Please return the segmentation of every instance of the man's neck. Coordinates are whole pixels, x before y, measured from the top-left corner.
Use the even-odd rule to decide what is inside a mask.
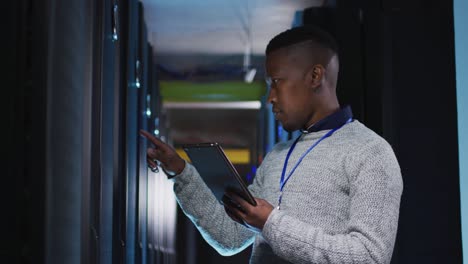
[[[325,109],[321,109],[318,113],[317,111],[316,113],[309,122],[307,122],[306,126],[303,128],[306,130],[312,126],[319,121],[336,112],[340,110],[340,108],[339,104],[338,104],[331,107]]]

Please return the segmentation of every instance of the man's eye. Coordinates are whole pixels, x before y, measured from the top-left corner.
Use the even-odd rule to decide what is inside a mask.
[[[268,86],[276,85],[283,79],[279,78],[275,78],[267,77],[266,80],[266,84],[267,82]]]
[[[266,83],[270,86],[274,84],[277,84],[279,80],[278,78],[273,78],[269,77],[267,78],[266,79]]]

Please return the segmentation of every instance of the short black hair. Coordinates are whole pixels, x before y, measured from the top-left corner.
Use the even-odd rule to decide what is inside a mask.
[[[308,25],[306,26],[301,26],[292,28],[285,31],[277,35],[272,39],[271,39],[266,48],[266,55],[267,55],[276,50],[296,44],[308,41],[312,41],[317,44],[323,48],[331,50],[333,53],[338,54],[338,46],[336,41],[332,35],[317,26]]]

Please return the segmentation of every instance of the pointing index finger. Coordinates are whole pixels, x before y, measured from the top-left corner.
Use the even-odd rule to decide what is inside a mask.
[[[165,150],[167,148],[166,144],[159,139],[154,136],[150,133],[144,130],[140,130],[140,135],[144,136],[145,137],[150,141],[157,147],[158,147],[163,150]]]

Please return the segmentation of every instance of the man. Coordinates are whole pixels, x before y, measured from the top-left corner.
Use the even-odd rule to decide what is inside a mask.
[[[336,87],[339,63],[335,41],[326,33],[313,27],[299,27],[283,32],[271,40],[266,49],[266,61],[267,81],[270,87],[268,102],[272,104],[275,117],[287,131],[303,130],[299,139],[277,144],[266,156],[249,188],[256,198],[257,206],[251,205],[233,192],[226,192],[227,202],[222,205],[217,201],[193,166],[183,161],[174,150],[146,132],[141,133],[156,145],[148,150],[148,161],[150,166],[156,166],[153,160],[159,160],[165,170],[174,171],[174,190],[181,208],[197,227],[205,239],[222,255],[232,255],[254,243],[250,263],[390,263],[396,234],[402,185],[401,171],[392,149],[386,141],[358,121],[353,119],[350,107],[340,108],[336,94]]]

